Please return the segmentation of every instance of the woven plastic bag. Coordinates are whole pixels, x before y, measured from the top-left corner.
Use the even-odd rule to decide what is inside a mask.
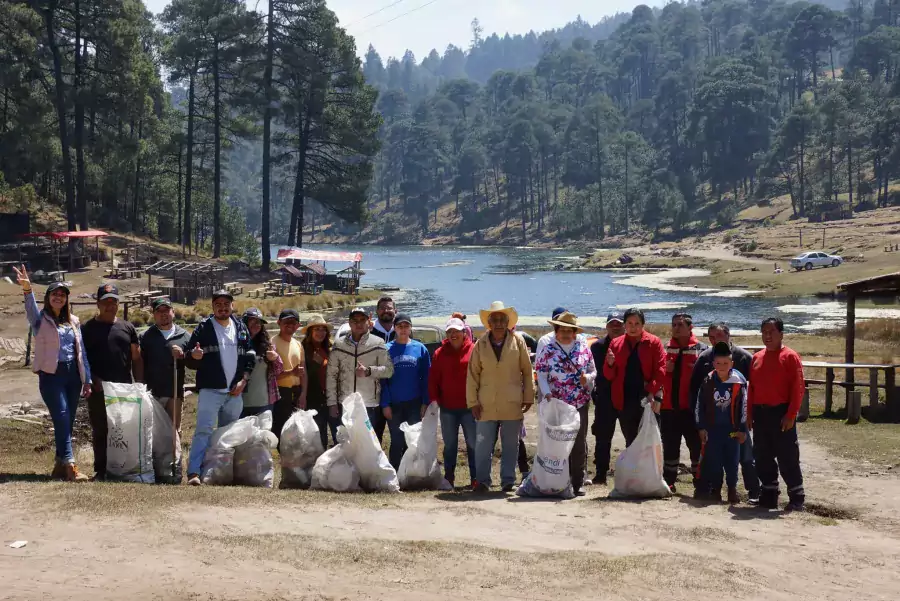
[[[659,426],[650,404],[651,399],[647,398],[642,401],[644,409],[638,434],[633,443],[620,453],[615,463],[615,485],[609,496],[615,498],[632,497],[665,497],[671,495],[671,491],[663,478],[663,450]]]
[[[411,425],[403,422],[400,427],[404,434],[407,448],[401,460],[398,471],[398,479],[402,490],[425,490],[448,489],[449,482],[445,488],[438,460],[437,434],[439,419],[439,408],[436,402],[431,402],[421,422]]]
[[[517,490],[516,495],[535,497],[551,496],[569,499],[575,497],[571,484],[569,458],[580,427],[580,415],[575,407],[556,398],[538,403],[539,427],[539,439],[532,469]]]
[[[343,411],[342,420],[348,439],[345,445],[346,455],[359,472],[361,487],[368,492],[400,492],[400,487],[396,471],[390,464],[371,426],[362,396],[358,393],[353,393],[342,401]]]
[[[282,429],[280,441],[280,455],[282,474],[280,487],[285,488],[308,488],[311,483],[311,472],[317,460],[324,452],[319,429],[314,418],[317,414],[316,410],[300,410],[294,412],[287,421]]]
[[[321,455],[316,461],[311,473],[311,488],[321,490],[329,490],[337,492],[351,492],[360,490],[360,473],[347,456],[347,443],[348,435],[344,426],[339,426],[337,438],[339,443]]]
[[[106,468],[107,475],[115,479],[133,482],[151,483],[155,482],[152,441],[154,424],[153,398],[144,384],[115,383],[104,381],[103,386],[105,401],[108,432],[106,444],[107,463]]]

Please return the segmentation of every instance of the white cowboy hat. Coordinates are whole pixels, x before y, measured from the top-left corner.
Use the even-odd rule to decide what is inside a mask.
[[[480,310],[480,318],[485,329],[490,330],[490,327],[488,321],[489,316],[494,313],[504,313],[509,318],[508,329],[512,329],[516,326],[518,319],[518,315],[514,307],[505,307],[502,301],[494,301],[488,310]]]

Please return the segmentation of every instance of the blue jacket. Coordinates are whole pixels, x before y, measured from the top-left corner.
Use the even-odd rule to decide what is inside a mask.
[[[729,429],[733,432],[747,432],[747,381],[739,371],[732,369],[727,380],[723,383],[715,371],[710,372],[704,380],[699,389],[695,412],[696,425],[699,430],[708,430],[712,428]]]
[[[430,355],[426,347],[420,342],[412,340],[407,344],[400,344],[396,340],[387,344],[387,350],[394,368],[392,378],[383,381],[380,403],[381,407],[387,407],[393,404],[412,401],[418,401],[425,405],[429,404],[428,387],[428,378],[431,362]]]

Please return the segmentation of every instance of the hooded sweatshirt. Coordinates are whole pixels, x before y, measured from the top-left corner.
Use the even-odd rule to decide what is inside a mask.
[[[432,401],[436,401],[442,409],[453,410],[467,409],[466,396],[466,383],[469,361],[474,345],[470,339],[466,338],[458,351],[454,349],[449,340],[444,340],[442,344],[435,352],[429,376],[429,395]]]
[[[698,430],[725,429],[734,432],[748,432],[748,424],[747,381],[739,371],[731,369],[729,377],[723,382],[715,371],[711,372],[701,384],[695,409],[695,419]]]

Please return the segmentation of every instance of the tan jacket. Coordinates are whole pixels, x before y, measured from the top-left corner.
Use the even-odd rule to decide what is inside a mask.
[[[481,421],[506,420],[518,420],[523,418],[522,405],[533,405],[535,392],[533,368],[529,356],[529,350],[523,338],[519,335],[511,332],[504,343],[499,363],[496,357],[487,332],[476,342],[469,361],[467,381],[467,405],[470,409],[480,404],[482,408]]]
[[[390,378],[393,374],[394,368],[386,349],[384,341],[379,337],[366,333],[361,338],[358,344],[353,344],[350,333],[337,338],[331,351],[326,370],[326,397],[328,406],[336,405],[353,392],[359,392],[363,397],[366,407],[378,407],[380,398],[380,380]],[[357,362],[371,369],[370,376],[356,376]]]

